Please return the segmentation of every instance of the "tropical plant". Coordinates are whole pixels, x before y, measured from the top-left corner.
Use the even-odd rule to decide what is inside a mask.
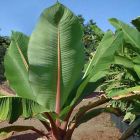
[[[87,105],[80,108],[73,118],[69,119],[73,110],[77,104],[81,102],[84,98],[88,96],[103,82],[102,80],[109,71],[109,67],[114,61],[114,53],[122,44],[122,32],[114,33],[110,31],[106,32],[98,47],[96,52],[84,67],[84,50],[82,40],[83,33],[78,18],[67,8],[58,2],[53,6],[44,10],[36,27],[30,37],[18,32],[13,32],[11,38],[11,43],[7,51],[4,62],[5,66],[5,74],[11,87],[15,92],[15,94],[11,94],[1,91],[0,102],[0,121],[7,120],[12,123],[22,116],[27,119],[34,117],[38,118],[49,132],[47,134],[31,126],[17,126],[7,127],[0,129],[1,134],[6,134],[12,131],[21,131],[32,130],[49,139],[56,140],[70,140],[74,129],[84,122],[104,111],[110,111],[106,108],[93,109],[93,108],[109,101],[110,99],[103,96],[100,97],[98,101],[91,102]]]
[[[129,128],[124,133],[121,139],[125,139],[131,135],[136,131],[134,130],[139,130],[140,123],[139,114],[140,98],[140,46],[140,33],[138,29],[139,29],[140,22],[139,18],[136,19],[132,21],[132,22],[135,27],[129,25],[124,23],[121,21],[114,18],[109,20],[112,25],[116,27],[116,32],[120,32],[120,30],[123,34],[123,42],[122,46],[115,54],[114,60],[114,64],[112,66],[104,84],[103,83],[102,88],[107,94],[107,96],[113,99],[115,99],[110,102],[110,107],[116,108],[120,110],[124,116],[124,121],[126,121],[130,123],[131,124]],[[117,99],[121,99],[121,101],[119,100]]]
[[[6,54],[4,62],[5,68],[5,74],[8,81],[15,94],[10,94],[6,91],[0,90],[0,111],[0,121],[8,120],[10,124],[14,122],[21,116],[27,119],[34,117],[38,119],[45,127],[48,132],[49,133],[43,132],[32,126],[12,126],[1,128],[0,131],[2,136],[11,136],[13,131],[21,132],[20,131],[32,130],[36,132],[50,140],[70,140],[76,127],[103,112],[112,112],[118,114],[116,108],[119,108],[123,112],[127,113],[124,119],[131,119],[131,124],[127,131],[119,138],[123,140],[132,134],[133,130],[139,126],[140,122],[138,117],[139,113],[138,109],[140,105],[139,92],[140,87],[139,84],[140,77],[139,73],[140,69],[139,57],[140,42],[139,44],[140,35],[139,31],[132,27],[116,19],[111,19],[110,21],[117,29],[115,33],[108,31],[104,33],[96,26],[92,23],[89,29],[93,28],[95,34],[99,36],[101,40],[99,44],[87,63],[85,65],[84,47],[82,42],[83,38],[83,30],[78,18],[67,8],[58,2],[53,6],[44,10],[41,15],[39,21],[30,37],[27,36],[19,32],[13,32],[11,36],[11,42]],[[95,90],[100,88],[103,87],[105,92],[98,100],[81,107],[73,117],[71,117],[74,108],[85,98],[92,94],[98,96]],[[106,106],[102,108],[94,108],[100,105],[109,102],[110,106]],[[134,19],[132,23],[139,29],[138,19]],[[92,37],[94,34],[90,34]]]

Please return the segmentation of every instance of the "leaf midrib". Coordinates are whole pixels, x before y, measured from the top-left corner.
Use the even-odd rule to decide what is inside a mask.
[[[26,70],[28,71],[28,67],[29,67],[25,58],[16,40],[15,42],[16,46],[21,57],[21,58]]]
[[[57,66],[57,80],[56,95],[56,103],[55,112],[58,114],[60,114],[61,100],[60,99],[61,95],[60,91],[61,93],[61,85],[60,87],[61,83],[60,81],[61,79],[61,61],[60,46],[60,33],[59,26],[58,24],[57,31],[57,36],[58,34],[57,39],[57,63],[58,61]]]

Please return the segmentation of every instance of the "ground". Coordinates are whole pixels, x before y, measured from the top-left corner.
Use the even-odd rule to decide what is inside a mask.
[[[121,125],[121,118],[116,124],[116,117],[111,114],[105,113],[103,113],[98,116],[82,124],[76,129],[75,130],[73,135],[72,140],[118,140],[121,135],[121,129],[120,128],[125,129],[126,128],[121,128],[125,125]],[[15,133],[13,137],[12,137],[7,140],[35,140],[40,137],[40,136],[32,131],[28,131],[20,133]],[[32,125],[36,127],[41,130],[45,130],[44,129],[43,125],[37,120],[35,119],[27,120],[23,120],[21,117],[18,121],[11,125]],[[74,113],[76,112],[79,107],[86,104],[90,101],[92,100],[96,100],[95,96],[94,98],[90,98],[83,101],[81,103],[78,107],[74,109]],[[6,122],[2,122],[0,125],[0,128],[5,126],[9,126],[10,125]],[[119,126],[120,127],[119,130],[117,127]],[[137,140],[132,138],[131,140]]]
[[[85,123],[80,126],[75,130],[73,135],[72,140],[118,140],[120,136],[121,133],[120,133],[119,129],[116,128],[114,123],[110,120],[110,115],[105,113],[102,113],[102,114],[97,117],[96,117]],[[19,133],[15,133],[15,135],[11,138],[8,140],[34,140],[38,138],[40,136],[35,133],[31,131],[27,131],[25,132]],[[20,119],[14,124],[19,125],[32,125],[38,128],[43,130],[44,128],[40,122],[34,119],[30,120],[26,120]],[[8,123],[5,122],[1,124],[0,127],[7,126],[8,126]]]

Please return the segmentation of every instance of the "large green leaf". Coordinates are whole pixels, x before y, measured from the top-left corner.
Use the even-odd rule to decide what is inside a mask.
[[[115,36],[111,31],[108,31],[105,35],[100,43],[96,52],[88,66],[84,76],[88,75],[90,72],[94,77],[95,73],[96,72],[97,72],[105,70],[109,68],[110,64],[112,64],[114,60],[114,54],[116,50],[120,47],[121,47],[122,43],[122,32],[117,32]]]
[[[134,58],[133,57],[133,62],[135,65],[134,64],[134,69],[140,79],[140,55],[139,55],[137,56]]]
[[[70,96],[67,101],[67,104],[64,106],[68,106],[63,110],[62,115],[63,116],[72,108],[70,107],[76,104],[76,103],[80,101],[87,96],[88,96],[98,87],[102,84],[102,78],[106,76],[106,75],[109,71],[110,65],[114,63],[114,54],[117,49],[121,46],[123,42],[122,37],[122,32],[118,32],[118,33],[114,35],[111,31],[108,31],[105,35],[97,48],[97,50],[95,54],[88,64],[88,65],[85,70],[85,73],[82,80],[76,88],[76,89],[72,91],[77,96],[72,96],[72,93]]]
[[[13,32],[11,38],[11,43],[6,54],[4,62],[5,68],[5,72],[6,78],[7,78],[9,82],[11,87],[13,88],[17,95],[21,96],[22,97],[33,99],[35,99],[35,96],[34,96],[29,83],[28,76],[28,66],[27,53],[27,49],[28,45],[29,37],[26,36],[19,32]]]
[[[135,97],[139,96],[140,98],[139,92],[138,94],[133,94],[133,93],[131,95],[131,92],[138,91],[140,91],[140,86],[136,86],[134,87],[127,88],[121,89],[123,88],[117,88],[113,90],[112,89],[109,93],[108,91],[107,95],[110,99],[111,98],[117,99],[128,98],[131,96],[132,97],[134,95],[134,97],[137,96]]]
[[[97,81],[101,79],[108,73],[110,66],[110,65],[114,63],[114,54],[117,49],[121,46],[122,42],[122,32],[118,32],[115,36],[111,31],[108,31],[103,38],[101,42],[98,47],[96,52],[88,66],[86,72],[85,72],[83,81],[79,87],[77,91],[75,100],[76,100],[83,94],[85,95],[81,97],[83,98],[92,93],[87,92],[86,87],[87,86],[88,88],[88,83],[93,82],[93,84]],[[94,90],[94,85],[93,88]],[[84,94],[83,92],[84,90]],[[73,102],[75,102],[74,100]]]
[[[140,80],[140,65],[134,65],[134,69],[137,74]]]
[[[36,27],[31,36],[29,43],[28,53],[29,65],[30,63],[29,72],[29,79],[31,83],[32,87],[34,91],[37,95],[37,102],[43,105],[49,109],[53,111],[55,110],[56,99],[57,97],[57,102],[60,98],[61,105],[61,109],[66,102],[68,97],[75,85],[78,81],[81,75],[82,70],[84,61],[84,55],[83,46],[81,41],[82,37],[82,32],[80,24],[77,17],[68,9],[61,4],[57,2],[55,5],[49,8],[44,10]]]
[[[133,61],[125,56],[123,56],[115,55],[115,64],[122,65],[127,68],[133,69],[134,68],[134,64]]]
[[[115,64],[121,65],[124,66],[128,71],[129,69],[133,77],[134,78],[138,80],[139,80],[140,76],[140,64],[137,62],[140,62],[140,60],[139,56],[135,57],[135,59],[131,59],[126,57],[127,56],[123,56],[115,55]]]
[[[25,118],[30,118],[39,113],[47,112],[48,110],[43,107],[37,103],[32,100],[19,97],[15,97],[11,96],[12,97],[4,96],[0,96],[0,121],[8,120],[11,124],[12,123],[17,120],[20,116],[23,116]]]
[[[135,46],[134,47],[138,48],[139,50],[140,48],[140,40],[139,42],[140,38],[140,32],[138,31],[133,27],[124,23],[121,21],[114,18],[110,19],[109,18],[110,23],[118,29],[122,29],[123,33],[124,33],[124,37],[126,42],[131,44]]]

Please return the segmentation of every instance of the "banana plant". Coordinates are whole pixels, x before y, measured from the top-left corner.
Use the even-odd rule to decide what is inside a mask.
[[[119,48],[116,53],[114,57],[114,64],[118,66],[123,69],[108,74],[111,76],[112,74],[112,78],[109,79],[107,83],[107,87],[105,91],[107,96],[112,99],[110,103],[110,106],[114,108],[119,108],[117,109],[121,110],[124,115],[124,121],[126,120],[130,122],[130,126],[128,128],[122,135],[121,140],[125,140],[126,139],[134,133],[136,129],[138,129],[140,125],[139,113],[140,99],[140,48],[140,41],[139,22],[139,18],[136,19],[132,21],[132,23],[135,27],[129,25],[115,18],[113,18],[109,20],[112,25],[116,28],[116,32],[120,32],[121,31],[123,33],[122,38],[123,36],[123,42],[122,47]],[[131,79],[133,84],[130,84]]]
[[[99,87],[103,79],[109,71],[109,67],[114,61],[114,53],[123,44],[122,36],[122,32],[113,33],[109,30],[104,36],[91,60],[89,60],[88,64],[84,65],[84,50],[82,40],[83,33],[78,18],[67,8],[58,2],[50,8],[45,9],[42,13],[38,22],[31,36],[29,37],[19,32],[13,32],[11,38],[11,43],[7,51],[4,62],[5,66],[5,74],[10,86],[15,94],[6,93],[2,90],[0,90],[0,121],[8,120],[10,124],[14,122],[21,116],[26,119],[34,117],[39,119],[48,131],[48,133],[43,132],[31,126],[17,126],[7,127],[0,129],[0,132],[5,135],[15,131],[19,132],[20,131],[32,130],[36,132],[50,140],[70,140],[75,129],[77,127],[86,120],[89,115],[93,117],[106,110],[104,108],[94,109],[95,107],[108,102],[110,99],[103,96],[97,101],[89,103],[88,105],[81,108],[79,110],[73,118],[70,118],[72,112],[76,106],[78,104],[86,97],[95,91],[95,89]]]

